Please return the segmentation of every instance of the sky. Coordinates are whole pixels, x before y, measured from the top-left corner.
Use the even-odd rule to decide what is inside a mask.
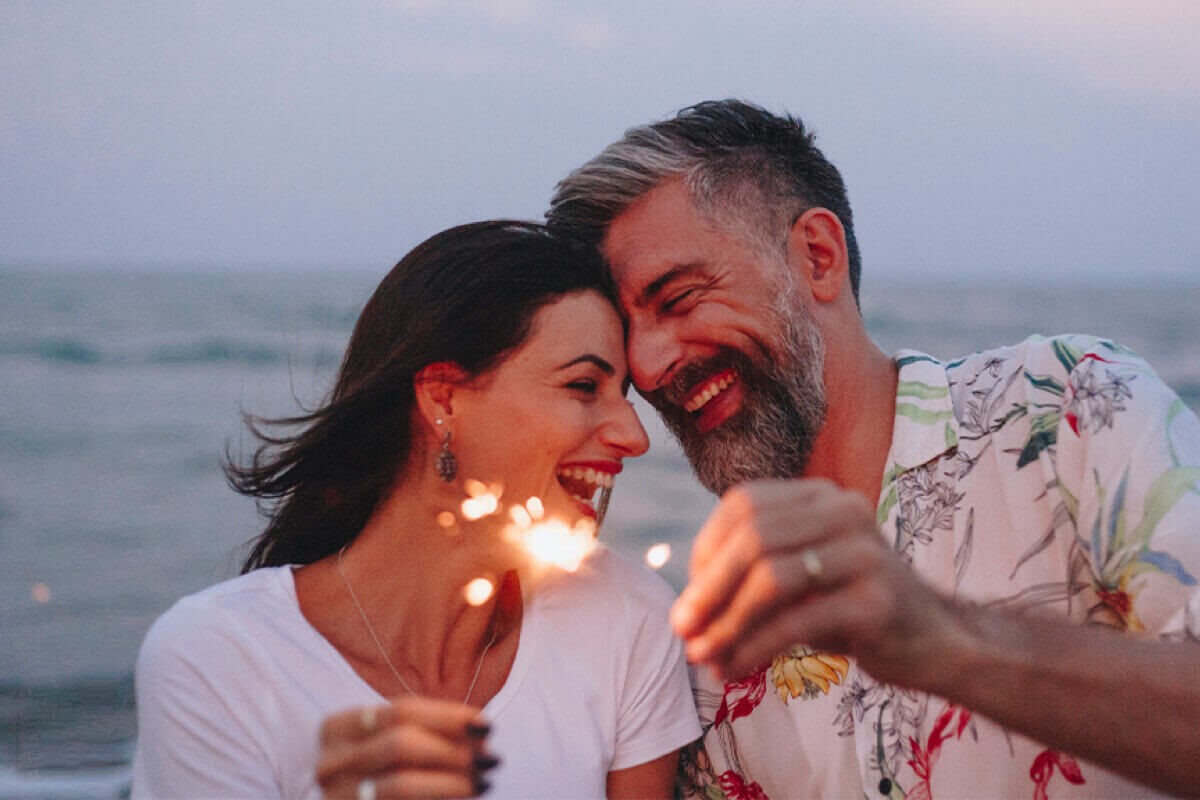
[[[888,279],[1100,280],[1193,279],[1200,260],[1200,47],[1200,5],[1192,0],[1004,0],[845,0],[835,3],[692,0],[573,2],[545,0],[456,0],[75,2],[0,0],[0,267],[186,270],[209,269],[384,270],[422,239],[450,225],[490,217],[541,218],[555,182],[626,130],[703,99],[738,97],[802,117],[847,179],[866,274]]]

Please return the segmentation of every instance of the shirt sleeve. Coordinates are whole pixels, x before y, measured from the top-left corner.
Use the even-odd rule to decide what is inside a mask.
[[[191,609],[180,603],[153,625],[141,648],[134,673],[139,733],[134,762],[132,798],[274,798],[282,796],[265,750],[271,693],[262,686],[252,655],[234,634],[214,623],[213,610]]]
[[[1067,377],[1057,438],[1058,471],[1067,502],[1074,505],[1078,565],[1073,580],[1085,580],[1094,596],[1088,619],[1134,633],[1170,638],[1197,638],[1200,601],[1196,578],[1200,575],[1200,421],[1139,356],[1112,342],[1075,337],[1056,341],[1055,352],[1064,365],[1074,364]]]
[[[650,761],[696,740],[701,733],[688,677],[682,644],[670,628],[667,614],[675,594],[660,577],[637,565],[629,565],[630,574],[626,579],[624,598],[630,642],[630,655],[618,712],[615,749],[610,770],[624,769]]]

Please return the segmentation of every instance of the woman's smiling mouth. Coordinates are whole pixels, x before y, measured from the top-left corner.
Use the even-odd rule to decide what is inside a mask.
[[[556,471],[557,479],[583,513],[590,518],[595,519],[597,514],[593,501],[594,496],[599,490],[612,487],[616,476],[622,469],[621,463],[604,461],[585,461],[561,465]]]

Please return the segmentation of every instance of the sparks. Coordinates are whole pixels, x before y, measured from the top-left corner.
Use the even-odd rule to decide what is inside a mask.
[[[472,580],[465,585],[463,592],[466,602],[472,606],[479,606],[486,602],[492,595],[495,588],[493,582],[485,577],[480,577]]]
[[[475,521],[496,512],[499,507],[498,496],[490,492],[486,491],[479,495],[470,497],[462,502],[461,508],[463,516],[469,521]]]
[[[652,568],[656,570],[665,565],[671,559],[671,548],[669,544],[665,543],[659,543],[652,546],[646,551],[645,558],[646,563]]]
[[[513,521],[504,531],[507,539],[521,548],[538,564],[556,567],[572,573],[577,570],[588,554],[596,548],[595,525],[591,520],[582,519],[572,525],[557,519],[544,519],[544,507],[539,497],[530,497],[523,506],[517,505],[510,508],[509,513]]]

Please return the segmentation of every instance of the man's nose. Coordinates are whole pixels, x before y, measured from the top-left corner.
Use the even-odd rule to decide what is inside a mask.
[[[682,348],[674,335],[662,325],[631,322],[628,333],[627,352],[630,374],[634,384],[639,391],[646,393],[662,388],[669,380],[674,371],[681,362]]]

